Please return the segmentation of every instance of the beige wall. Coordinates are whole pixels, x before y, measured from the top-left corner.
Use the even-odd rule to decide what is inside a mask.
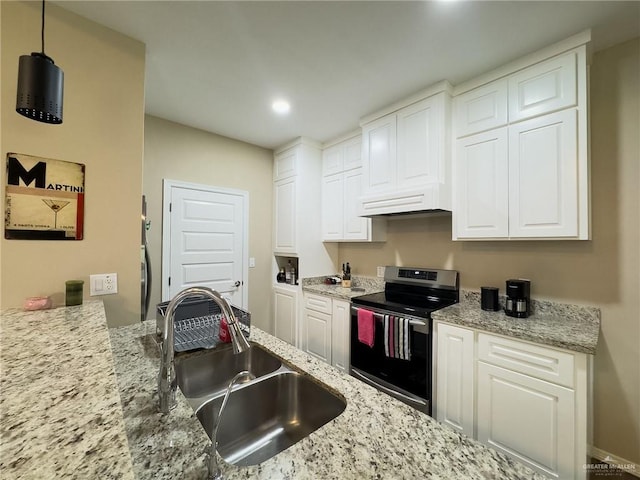
[[[272,229],[272,173],[273,151],[154,117],[148,115],[145,120],[144,190],[147,197],[148,215],[151,225],[148,236],[153,276],[151,306],[156,305],[161,300],[162,183],[164,179],[244,190],[249,192],[249,256],[256,258],[256,267],[249,269],[249,309],[252,314],[252,324],[271,332],[271,297],[270,292],[272,251],[271,247]],[[149,317],[156,316],[153,310]]]
[[[599,306],[602,310],[602,329],[595,361],[594,426],[596,447],[640,464],[640,196],[639,142],[640,132],[640,38],[595,54],[591,71],[592,241],[451,242],[451,216],[389,220],[387,243],[371,245],[340,245],[339,263],[349,261],[355,274],[376,275],[376,265],[432,266],[460,270],[462,288],[478,290],[483,285],[498,286],[504,294],[504,282],[509,277],[531,278],[533,297]]]
[[[0,183],[4,194],[6,152],[15,152],[86,164],[85,238],[81,241],[27,241],[2,239],[0,275],[2,288],[0,298],[3,308],[21,306],[25,297],[35,295],[53,295],[56,304],[64,304],[64,281],[77,278],[85,280],[85,297],[88,297],[88,276],[93,273],[117,273],[119,294],[104,297],[108,320],[111,325],[137,322],[140,310],[140,201],[142,190],[145,49],[143,44],[47,3],[46,32],[46,51],[63,70],[65,75],[64,120],[63,125],[49,125],[26,119],[15,112],[18,57],[40,49],[41,2],[4,2],[0,3],[2,13],[1,36],[1,154]]]

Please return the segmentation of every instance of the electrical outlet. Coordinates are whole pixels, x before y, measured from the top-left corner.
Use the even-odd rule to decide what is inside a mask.
[[[90,275],[90,295],[93,296],[115,294],[117,293],[117,273],[110,273],[108,274],[100,274]]]
[[[385,267],[383,266],[378,266],[377,269],[377,277],[382,278],[384,277],[385,271]]]

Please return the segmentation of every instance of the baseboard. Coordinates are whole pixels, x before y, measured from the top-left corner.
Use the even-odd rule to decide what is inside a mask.
[[[640,478],[640,465],[636,464],[633,462],[617,456],[593,446],[591,444],[588,449],[589,454],[591,457],[608,464],[620,471],[622,471],[636,477]]]

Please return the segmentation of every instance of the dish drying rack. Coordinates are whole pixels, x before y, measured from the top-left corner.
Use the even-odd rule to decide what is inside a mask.
[[[212,349],[220,343],[219,334],[220,323],[223,317],[219,306],[213,301],[206,298],[184,300],[176,309],[174,320],[174,348],[175,352],[181,352],[199,349]],[[232,310],[240,324],[240,329],[247,338],[250,331],[250,313],[231,304]],[[156,323],[156,333],[162,337],[164,326],[164,318],[169,302],[157,304]]]

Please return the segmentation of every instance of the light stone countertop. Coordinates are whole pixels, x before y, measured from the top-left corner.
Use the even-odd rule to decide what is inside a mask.
[[[20,309],[7,309],[0,313],[0,427],[1,433],[0,456],[0,475],[3,480],[18,479],[103,479],[126,480],[134,477],[118,391],[109,336],[102,300],[89,300],[80,306],[59,308],[34,312],[26,312]]]
[[[504,311],[483,311],[480,307],[480,292],[467,292],[461,292],[461,302],[431,313],[434,320],[455,324],[540,344],[593,355],[596,351],[600,327],[600,310],[594,307],[533,300],[532,305],[532,314],[527,318],[515,318],[505,315]]]
[[[582,353],[595,354],[600,331],[600,310],[595,307],[567,304],[533,299],[532,304],[532,314],[527,318],[515,318],[506,316],[503,310],[494,312],[484,311],[480,308],[480,292],[460,290],[460,303],[432,312],[432,318],[436,320],[545,345]],[[384,291],[384,280],[360,276],[360,283],[355,276],[354,284],[363,286],[366,291],[354,291],[335,285],[326,285],[321,283],[324,277],[316,277],[303,280],[303,291],[345,300],[362,295]],[[501,298],[502,306],[504,308],[504,298]]]
[[[348,405],[342,414],[301,441],[260,465],[251,467],[237,467],[219,462],[227,480],[242,479],[390,479],[543,479],[528,468],[477,442],[459,434],[421,413],[252,326],[251,340],[262,345],[294,366],[319,380],[345,397]],[[178,390],[178,406],[164,417],[157,412],[156,381],[159,363],[159,353],[155,341],[155,321],[148,322],[110,330],[127,432],[136,478],[143,480],[182,479],[205,479],[206,473],[203,451],[210,441],[182,395]]]
[[[302,290],[305,292],[322,295],[349,301],[353,297],[384,291],[384,279],[379,278],[354,276],[352,280],[352,288],[347,288],[343,287],[339,284],[333,285],[324,283],[325,277],[315,277],[302,279]]]

